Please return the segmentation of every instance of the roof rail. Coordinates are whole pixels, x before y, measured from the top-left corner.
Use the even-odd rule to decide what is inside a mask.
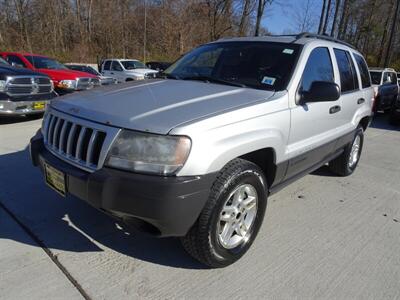
[[[355,49],[355,47],[349,43],[342,41],[327,35],[322,35],[306,32],[301,33],[296,35],[296,40],[298,40],[302,38],[312,38],[325,40],[338,43],[349,47]]]

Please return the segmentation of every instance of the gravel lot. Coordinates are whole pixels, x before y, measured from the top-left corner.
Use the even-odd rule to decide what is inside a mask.
[[[127,232],[111,219],[79,200],[70,197],[65,199],[47,188],[38,169],[31,166],[27,146],[30,138],[40,126],[41,120],[0,120],[0,299],[78,299],[83,297],[95,299],[176,298],[235,298],[368,299],[400,299],[400,128],[388,126],[383,116],[378,116],[366,133],[364,150],[358,169],[352,177],[336,178],[323,168],[302,179],[270,198],[265,220],[256,242],[244,258],[229,268],[214,270],[205,269],[186,255],[177,239],[155,239]]]

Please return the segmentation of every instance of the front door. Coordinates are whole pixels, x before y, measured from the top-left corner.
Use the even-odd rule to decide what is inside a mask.
[[[329,102],[319,102],[299,103],[296,107],[291,110],[291,126],[288,149],[290,158],[287,173],[285,178],[288,179],[311,168],[325,159],[333,152],[335,141],[339,135],[337,127],[340,127],[341,103],[341,99]],[[335,82],[334,77],[334,73],[330,50],[325,47],[319,47],[312,50],[304,69],[301,82],[299,87],[299,91],[308,92],[313,81],[322,81]]]

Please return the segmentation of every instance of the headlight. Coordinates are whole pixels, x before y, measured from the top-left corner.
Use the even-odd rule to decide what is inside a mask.
[[[6,81],[4,80],[0,80],[0,92],[4,92],[6,89]]]
[[[76,80],[62,80],[58,83],[58,87],[60,88],[69,89],[76,89],[76,84],[77,84]]]
[[[148,173],[162,175],[171,175],[177,172],[185,163],[190,151],[191,146],[191,142],[189,138],[184,136],[167,136],[123,130],[119,135],[112,146],[106,161],[106,165],[112,167],[142,173]]]

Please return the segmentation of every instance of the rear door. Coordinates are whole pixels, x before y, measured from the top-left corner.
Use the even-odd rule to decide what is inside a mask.
[[[300,103],[291,110],[291,128],[288,146],[291,158],[289,162],[286,178],[286,180],[309,169],[324,160],[332,154],[337,137],[340,136],[337,129],[340,125],[341,105],[341,99],[335,100],[337,101]],[[297,91],[307,92],[310,88],[313,81],[322,81],[335,82],[334,70],[331,56],[333,55],[328,47],[317,47],[310,52],[308,59],[302,74],[302,78]]]
[[[122,66],[121,65],[119,61],[115,60],[113,60],[111,65],[110,76],[118,80],[118,82],[123,82],[125,81],[125,77]]]
[[[359,107],[365,104],[366,100],[363,92],[361,88],[357,71],[352,57],[349,51],[342,49],[334,48],[334,53],[338,68],[340,79],[341,94],[342,106],[342,113],[340,116],[340,120],[343,131],[344,134],[352,132],[355,128],[354,127],[353,120]]]
[[[365,99],[366,103],[370,108],[372,114],[372,109],[374,98],[374,92],[372,86],[367,64],[363,57],[357,53],[353,53],[353,57],[356,63],[356,66],[358,70],[358,72],[360,76],[360,81],[363,94],[363,98]]]

